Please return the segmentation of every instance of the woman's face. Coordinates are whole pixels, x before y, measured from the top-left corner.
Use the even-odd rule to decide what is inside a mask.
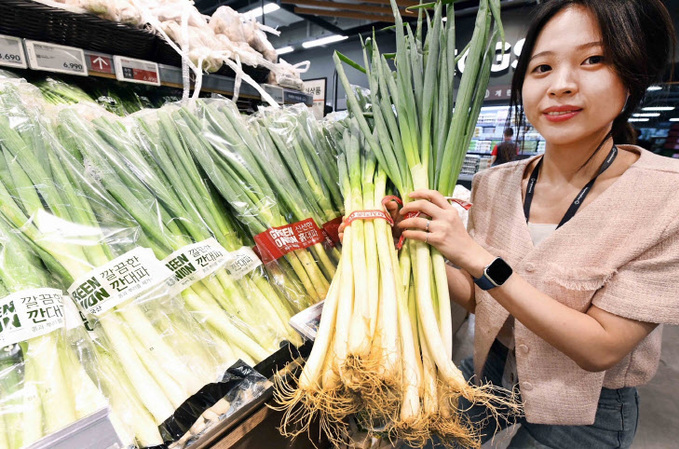
[[[529,63],[522,90],[524,110],[527,118],[550,145],[588,144],[597,145],[610,129],[613,121],[624,107],[627,95],[627,90],[611,64],[605,60],[600,30],[593,15],[585,7],[573,6],[561,11],[548,22],[539,35]]]

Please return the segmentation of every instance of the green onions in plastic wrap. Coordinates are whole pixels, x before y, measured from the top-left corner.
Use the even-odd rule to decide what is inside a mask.
[[[76,355],[66,341],[64,326],[64,301],[69,301],[58,288],[48,288],[56,284],[40,261],[21,238],[4,220],[0,220],[0,448],[17,449],[28,445],[106,406],[108,402],[80,364]]]
[[[252,364],[257,363],[277,349],[281,341],[287,340],[300,344],[299,337],[287,324],[295,310],[279,292],[274,289],[263,275],[259,260],[249,248],[245,248],[228,217],[203,180],[189,153],[187,143],[172,124],[171,111],[167,108],[156,111],[148,111],[124,122],[89,107],[64,109],[58,115],[59,133],[63,143],[83,161],[87,177],[102,185],[117,202],[133,216],[157,257],[178,275],[178,289],[186,305],[197,320],[208,327],[222,357],[232,362],[238,357]],[[87,114],[95,116],[91,123],[81,117]]]
[[[285,166],[278,165],[279,158],[269,135],[256,135],[231,101],[216,100],[208,102],[198,101],[196,109],[185,107],[180,110],[176,122],[183,137],[192,142],[190,147],[195,159],[220,194],[235,212],[237,217],[246,227],[258,245],[264,263],[276,261],[275,269],[279,270],[289,291],[302,291],[300,308],[304,308],[325,298],[331,278],[336,268],[337,251],[326,247],[324,243],[325,238],[311,211],[303,200],[297,185]]]
[[[74,156],[73,149],[61,147],[42,117],[41,102],[34,88],[22,82],[2,82],[0,88],[0,215],[26,238],[48,267],[66,285],[72,284],[69,292],[83,310],[91,314],[97,345],[97,356],[110,362],[110,368],[118,368],[117,377],[109,381],[129,384],[139,402],[150,415],[156,426],[172,415],[175,409],[207,383],[214,381],[222,368],[215,355],[215,347],[204,330],[183,307],[182,301],[170,294],[169,281],[174,276],[153,254],[150,243],[129,214],[82,174],[88,169]],[[128,422],[136,414],[121,409],[121,419]],[[103,364],[99,374],[105,375]]]

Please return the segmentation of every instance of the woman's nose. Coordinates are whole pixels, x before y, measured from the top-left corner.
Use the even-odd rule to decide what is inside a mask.
[[[573,71],[567,68],[561,68],[563,69],[554,70],[552,78],[552,83],[549,92],[550,96],[556,97],[564,95],[573,95],[577,90],[577,81]]]

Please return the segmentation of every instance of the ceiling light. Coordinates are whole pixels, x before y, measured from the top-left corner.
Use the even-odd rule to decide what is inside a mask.
[[[635,117],[659,117],[661,114],[658,112],[652,112],[650,113],[639,113],[631,114]]]
[[[676,118],[670,118],[669,121],[672,122],[679,122],[679,117],[674,117]]]
[[[647,118],[632,118],[628,119],[628,122],[647,122],[651,119]]]
[[[662,90],[662,87],[660,86],[654,85],[647,88],[647,91],[655,91]]]
[[[348,38],[347,36],[339,35],[331,35],[310,41],[304,42],[302,44],[303,47],[307,49],[310,48],[324,45],[344,40]]]
[[[292,46],[286,46],[275,50],[277,55],[281,55],[293,52],[294,51],[294,47]]]
[[[243,19],[255,19],[263,15],[263,14],[267,14],[276,11],[280,9],[279,5],[275,3],[266,3],[263,8],[261,6],[253,9],[242,14]]]
[[[664,107],[645,107],[641,110],[648,111],[671,111],[675,109],[676,108],[671,106],[668,106]]]

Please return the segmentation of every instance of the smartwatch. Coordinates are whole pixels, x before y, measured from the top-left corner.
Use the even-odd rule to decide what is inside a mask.
[[[484,268],[483,275],[479,278],[475,278],[474,281],[482,290],[488,290],[503,285],[512,274],[513,272],[512,268],[501,258],[497,257],[494,261]]]

